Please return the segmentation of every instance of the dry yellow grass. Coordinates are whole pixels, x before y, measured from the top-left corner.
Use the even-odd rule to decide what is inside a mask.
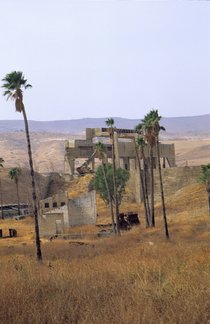
[[[83,193],[88,191],[88,187],[90,182],[93,177],[93,175],[91,174],[87,174],[87,175],[80,177],[77,178],[71,181],[69,190],[68,191],[69,196],[73,198],[78,196]]]
[[[0,223],[1,227],[6,226],[19,227],[19,232],[26,244],[22,244],[14,238],[14,246],[1,245],[5,240],[1,240],[0,258],[1,274],[0,297],[0,323],[95,323],[201,323],[210,323],[210,250],[209,217],[207,210],[207,196],[204,187],[198,184],[189,186],[167,199],[167,208],[171,238],[168,242],[164,238],[161,211],[161,206],[156,204],[157,220],[157,228],[145,230],[144,225],[135,228],[118,238],[100,239],[78,243],[63,240],[42,243],[44,261],[40,264],[34,260],[34,246],[31,239],[26,241],[25,231],[33,229],[31,221],[8,222]],[[93,227],[79,227],[76,231],[91,232]]]

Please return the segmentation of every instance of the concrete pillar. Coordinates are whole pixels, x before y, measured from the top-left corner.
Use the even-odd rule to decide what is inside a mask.
[[[119,168],[120,166],[119,150],[118,145],[118,136],[117,132],[114,131],[114,137],[113,141],[114,139],[115,154],[115,158],[116,168]]]
[[[70,169],[68,159],[68,158],[65,154],[64,161],[64,173],[70,173]]]
[[[65,180],[68,181],[72,179],[75,172],[75,158],[71,158],[67,155],[65,155],[64,162],[64,172]]]
[[[70,168],[70,174],[73,176],[75,172],[75,158],[70,158],[68,159]]]

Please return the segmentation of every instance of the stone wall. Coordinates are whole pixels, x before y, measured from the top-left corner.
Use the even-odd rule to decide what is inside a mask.
[[[39,217],[40,236],[42,237],[45,236],[50,236],[56,234],[62,234],[64,230],[64,215],[62,210],[59,211],[47,213]]]
[[[169,196],[173,194],[178,190],[186,186],[191,184],[196,183],[200,173],[200,166],[187,166],[183,167],[173,167],[175,168],[162,169],[163,182],[165,197]],[[155,179],[155,183],[156,199],[160,199],[160,194],[159,175],[158,170],[155,170],[154,175]]]
[[[96,202],[95,191],[91,191],[83,194],[78,197],[73,199],[69,199],[68,203],[69,219],[69,226],[73,226],[87,224],[95,224],[96,222]]]
[[[61,193],[55,194],[45,199],[40,201],[40,211],[42,215],[44,213],[50,211],[56,208],[63,207],[61,206],[67,205],[68,200],[68,196],[67,192],[63,192]]]
[[[164,188],[164,192],[166,197],[171,195],[183,187],[193,183],[196,183],[199,176],[200,170],[200,166],[186,166],[184,167],[177,167],[161,169],[162,171],[163,184]],[[135,192],[135,197],[137,202],[140,202],[140,196],[142,198],[141,191],[141,187],[139,173],[138,169],[131,171],[131,177],[129,183],[128,183],[130,191]],[[160,189],[159,176],[158,169],[154,169],[154,174],[155,196],[156,201],[160,199]],[[148,178],[148,190],[149,188],[150,182]]]

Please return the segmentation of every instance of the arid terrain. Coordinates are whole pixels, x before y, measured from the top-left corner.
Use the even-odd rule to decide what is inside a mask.
[[[70,140],[84,138],[84,135],[73,135],[60,133],[51,133],[39,132],[37,133],[31,133],[31,137],[34,161],[36,171],[41,173],[58,172],[63,172],[64,168],[64,163],[65,141]],[[196,137],[191,138],[169,140],[162,139],[162,143],[174,143],[175,145],[176,160],[177,166],[192,165],[198,165],[205,164],[210,162],[210,138]],[[17,132],[1,133],[0,148],[0,157],[3,157],[5,161],[5,167],[8,167],[20,165],[22,167],[28,167],[28,163],[26,145],[25,132]]]
[[[20,220],[0,221],[0,226],[6,234],[9,228],[16,228],[18,232],[18,237],[13,239],[2,239],[0,251],[1,261],[0,310],[0,323],[7,323],[98,323],[178,323],[209,323],[210,293],[209,287],[210,275],[210,252],[209,215],[207,209],[207,198],[205,187],[199,184],[194,184],[184,188],[167,199],[167,211],[169,222],[170,240],[164,240],[163,224],[160,204],[156,205],[157,225],[156,229],[145,229],[143,218],[141,225],[122,233],[121,237],[106,238],[90,238],[88,234],[98,233],[98,229],[94,226],[82,226],[73,230],[84,234],[84,238],[80,240],[42,240],[42,246],[44,259],[42,263],[38,263],[35,259],[35,253],[33,229],[33,219]],[[85,186],[77,181],[72,189],[76,192]],[[99,213],[103,212],[105,218],[110,217],[99,203]],[[143,206],[140,206],[140,216],[143,212]]]
[[[123,231],[121,237],[97,238],[98,226],[89,226],[76,227],[70,230],[84,235],[81,240],[70,240],[58,239],[52,240],[42,239],[43,262],[38,263],[35,258],[34,231],[33,219],[30,217],[24,220],[0,220],[0,227],[4,233],[8,233],[9,228],[15,228],[18,234],[17,238],[5,238],[0,241],[1,270],[0,301],[0,323],[59,323],[127,323],[187,323],[210,323],[210,291],[209,287],[210,275],[210,228],[207,195],[204,185],[194,183],[183,188],[166,198],[166,206],[169,225],[170,239],[166,240],[164,236],[161,207],[158,202],[155,207],[156,215],[156,228],[145,229],[143,213],[143,206],[129,200],[129,194],[127,190],[121,208],[125,212],[130,210],[139,212],[141,225],[134,227],[129,231]],[[36,170],[44,174],[54,171],[62,172],[65,140],[69,139],[67,134],[31,133]],[[0,145],[0,154],[5,160],[5,168],[1,172],[5,197],[15,196],[15,190],[7,176],[8,168],[15,165],[26,166],[27,156],[24,131],[23,132],[2,133]],[[198,165],[210,162],[210,139],[206,138],[163,141],[167,143],[175,143],[177,166]],[[91,175],[73,180],[68,189],[72,197],[87,190]],[[101,199],[97,195],[97,224],[110,223],[109,211]],[[45,191],[54,186],[55,182],[39,175],[39,180]],[[23,194],[30,183],[26,170],[21,187]]]
[[[66,139],[74,139],[75,137],[71,135],[65,134],[59,134],[40,132],[42,133],[31,133],[31,141],[33,153],[34,162],[35,170],[40,173],[59,172],[63,172],[64,166],[64,151],[65,143]],[[12,167],[18,165],[22,167],[28,167],[28,161],[25,134],[24,132],[19,131],[17,132],[1,133],[0,148],[0,156],[4,158],[5,162],[5,167]]]

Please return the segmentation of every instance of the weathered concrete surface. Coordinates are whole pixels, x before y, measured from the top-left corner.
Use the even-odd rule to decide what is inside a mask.
[[[68,194],[67,192],[63,192],[61,193],[55,194],[43,200],[40,200],[40,213],[42,214],[49,211],[53,210],[53,209],[61,207],[67,205],[68,199]]]
[[[83,194],[76,198],[72,199],[70,198],[68,202],[69,225],[70,226],[74,226],[88,224],[95,224],[96,222],[96,200],[95,191],[91,191]]]
[[[165,197],[167,197],[173,194],[178,190],[186,186],[191,184],[196,183],[199,176],[200,170],[200,166],[187,166],[183,167],[175,167],[171,168],[161,169],[162,173],[164,191]],[[128,184],[130,189],[135,196],[137,202],[143,201],[142,200],[139,172],[138,168],[136,171],[131,174],[131,178]],[[155,199],[157,202],[160,198],[160,189],[159,174],[157,169],[155,169],[154,172]],[[148,188],[150,191],[150,182],[148,177]]]
[[[200,166],[186,166],[184,167],[178,167],[167,169],[162,169],[163,182],[165,197],[169,196],[173,194],[178,190],[186,186],[197,182],[200,172]],[[160,192],[159,175],[158,170],[155,170],[154,174],[155,180],[155,184],[156,200],[160,200]]]
[[[84,158],[88,159],[93,153],[95,149],[95,140],[103,141],[102,137],[103,138],[107,138],[105,144],[107,158],[112,159],[112,146],[107,137],[109,137],[109,133],[107,132],[107,128],[96,128],[94,129],[86,129],[86,140],[75,140],[73,145],[68,141],[66,142],[64,159],[65,163],[65,167],[64,173],[67,175],[74,176],[75,172],[75,160],[80,158]],[[132,159],[136,160],[136,153],[134,143],[137,133],[133,130],[119,129],[115,129],[114,132],[115,154],[117,168],[121,164],[126,168],[130,170],[130,160]],[[175,167],[175,153],[174,144],[160,144],[160,157],[165,159],[170,167]],[[149,163],[149,154],[148,147],[144,147],[144,154],[146,159],[146,163]],[[154,147],[153,153],[154,161],[157,157],[157,153]],[[94,162],[95,156],[92,161],[93,168],[95,164]],[[139,153],[140,157],[141,155],[140,151]],[[122,161],[120,164],[120,158]]]
[[[41,214],[39,218],[40,222],[40,236],[47,236],[64,233],[65,229],[66,229],[72,226],[77,226],[81,225],[94,224],[96,223],[96,202],[95,191],[91,191],[83,194],[75,198],[67,197],[67,194],[65,192],[63,195],[59,194],[48,198],[40,202],[42,207]],[[63,207],[61,204],[66,197],[66,203]],[[53,208],[53,204],[57,203],[58,208]],[[49,204],[49,207],[44,208],[46,204]]]
[[[53,212],[49,212],[39,217],[40,236],[42,237],[45,236],[50,236],[56,234],[58,234],[58,230],[59,229],[60,234],[62,234],[64,230],[64,215],[62,210],[58,211],[59,210]],[[60,222],[60,226],[57,228],[58,221]]]

